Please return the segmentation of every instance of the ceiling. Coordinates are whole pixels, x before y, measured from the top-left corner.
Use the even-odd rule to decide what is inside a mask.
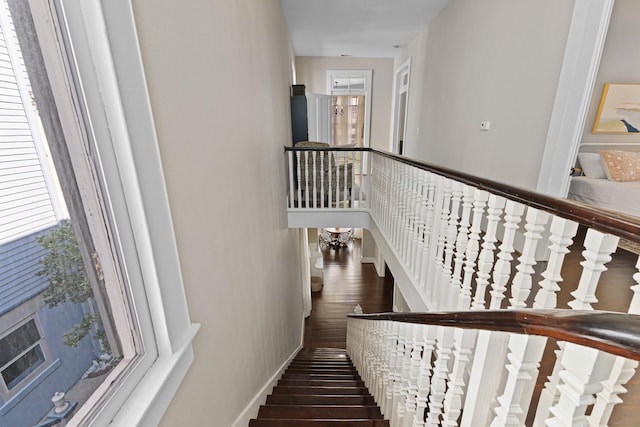
[[[425,25],[443,9],[450,0],[281,0],[295,55],[300,56],[343,56],[366,57],[394,57],[397,53],[397,49],[405,45],[415,37]]]

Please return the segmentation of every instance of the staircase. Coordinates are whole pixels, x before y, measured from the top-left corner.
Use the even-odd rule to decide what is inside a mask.
[[[249,427],[284,427],[288,426],[309,427],[333,426],[354,427],[367,426],[376,427],[389,426],[389,421],[383,419],[379,408],[375,403],[350,360],[345,350],[329,348],[302,349],[291,363],[273,391],[267,398],[266,403],[260,407],[257,418],[250,420]]]

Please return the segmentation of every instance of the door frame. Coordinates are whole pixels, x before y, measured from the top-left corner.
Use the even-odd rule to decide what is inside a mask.
[[[569,186],[571,168],[575,162],[581,141],[591,100],[613,7],[615,0],[576,0],[569,30],[564,57],[558,83],[555,99],[539,172],[536,190],[542,193],[557,197],[566,197]]]
[[[390,149],[392,153],[399,154],[399,141],[400,125],[402,128],[404,137],[403,142],[403,152],[405,152],[404,147],[406,147],[407,125],[407,118],[409,102],[410,71],[411,67],[411,58],[406,61],[395,70],[394,79],[394,99],[393,122],[392,136]],[[404,102],[405,106],[404,122],[400,124],[400,114],[401,110],[400,106],[401,98],[403,93],[406,93]],[[406,84],[404,83],[406,79]]]
[[[337,95],[344,95],[357,96],[361,95],[365,96],[365,105],[364,136],[363,147],[370,147],[370,124],[371,110],[372,76],[373,72],[371,69],[367,70],[326,70],[326,83],[327,93],[332,96]],[[353,90],[349,89],[345,90],[334,90],[333,85],[334,78],[365,78],[365,90]],[[333,141],[330,142],[333,146]]]

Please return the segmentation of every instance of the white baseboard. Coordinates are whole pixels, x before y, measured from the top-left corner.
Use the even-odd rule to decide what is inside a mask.
[[[266,401],[266,398],[270,393],[279,380],[290,363],[303,346],[301,344],[281,366],[278,370],[267,382],[251,401],[232,425],[232,427],[246,427],[251,419],[256,417],[260,406]]]

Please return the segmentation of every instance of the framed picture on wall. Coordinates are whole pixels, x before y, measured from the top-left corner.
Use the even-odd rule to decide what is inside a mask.
[[[627,134],[632,134],[636,133],[640,135],[640,83],[606,83],[603,92],[598,110],[596,116],[592,133]]]

